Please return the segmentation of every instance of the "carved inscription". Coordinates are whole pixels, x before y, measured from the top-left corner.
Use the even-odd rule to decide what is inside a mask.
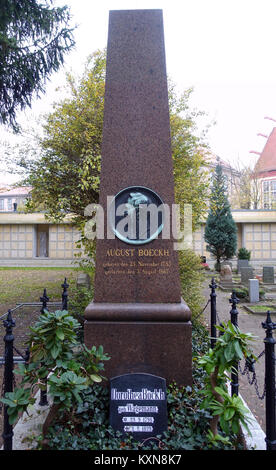
[[[134,274],[150,276],[158,274],[161,275],[169,275],[171,265],[170,256],[170,250],[166,249],[156,249],[134,248],[132,249],[108,249],[106,252],[106,260],[103,264],[104,272],[106,276],[113,275],[136,275]]]

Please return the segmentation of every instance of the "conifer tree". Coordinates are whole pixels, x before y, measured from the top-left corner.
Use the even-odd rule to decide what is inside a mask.
[[[9,125],[15,130],[17,129],[16,116],[17,111],[31,105],[31,100],[34,94],[38,96],[45,91],[45,82],[51,73],[57,71],[64,61],[64,55],[74,47],[73,29],[68,27],[70,14],[67,6],[55,8],[51,6],[52,0],[1,0],[0,17],[0,123]]]
[[[235,255],[237,248],[237,229],[231,213],[231,208],[228,199],[225,178],[222,172],[222,167],[218,164],[215,169],[212,180],[210,203],[209,211],[205,229],[205,240],[207,244],[207,250],[215,257],[218,271],[220,268],[220,264],[221,260],[230,259]]]

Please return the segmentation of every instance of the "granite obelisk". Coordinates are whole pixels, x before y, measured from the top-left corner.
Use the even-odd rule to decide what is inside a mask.
[[[181,296],[178,262],[178,254],[174,247],[174,239],[162,237],[162,223],[158,227],[158,235],[154,238],[132,239],[113,227],[114,238],[109,239],[106,230],[104,239],[97,239],[96,254],[95,295],[85,312],[85,341],[88,346],[103,344],[105,351],[111,355],[111,359],[105,367],[107,377],[134,372],[155,374],[182,384],[191,384],[191,332],[190,311]],[[115,201],[115,211],[119,203],[125,203],[136,214],[140,204],[165,204],[171,208],[174,203],[174,186],[171,147],[169,113],[162,10],[126,10],[110,12],[107,54],[106,79],[100,191],[100,203],[106,215],[106,225],[110,224],[109,216],[108,197]]]

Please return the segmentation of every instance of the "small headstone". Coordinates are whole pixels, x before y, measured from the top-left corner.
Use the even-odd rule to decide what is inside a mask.
[[[78,288],[84,287],[90,290],[91,284],[90,276],[86,273],[80,273],[77,278],[77,282],[76,283]]]
[[[244,267],[249,267],[249,260],[245,259],[238,259],[237,262],[237,272],[240,273],[241,268]]]
[[[226,265],[230,266],[231,270],[233,269],[232,266],[232,262],[228,260],[226,260],[221,263],[221,267]]]
[[[268,284],[274,284],[274,267],[272,266],[264,266],[263,269],[263,283]]]
[[[249,279],[249,299],[250,303],[260,302],[259,301],[259,280],[257,279]]]
[[[247,286],[248,286],[249,282],[249,279],[254,279],[254,269],[251,267],[242,267],[240,271],[241,271],[241,283]]]
[[[221,266],[220,275],[220,284],[224,285],[228,284],[226,285],[232,284],[232,273],[231,266],[229,265],[223,265]]]
[[[134,373],[132,374],[126,374],[110,379],[110,408],[109,421],[114,430],[119,431],[124,434],[131,434],[135,440],[143,439],[160,435],[167,430],[168,421],[167,414],[166,383],[165,379],[154,375],[142,373]]]

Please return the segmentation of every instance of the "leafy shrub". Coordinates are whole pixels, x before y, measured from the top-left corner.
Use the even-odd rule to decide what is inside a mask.
[[[92,301],[94,296],[94,292],[93,287],[89,289],[85,287],[74,287],[70,289],[69,308],[71,314],[80,324],[83,328],[84,323],[84,313],[87,306]],[[80,340],[83,340],[83,329],[79,330],[78,336]]]
[[[233,325],[230,320],[227,324],[223,323],[221,326],[217,327],[223,334],[217,338],[215,347],[209,350],[207,354],[198,357],[198,364],[202,366],[207,373],[205,388],[200,392],[204,395],[204,399],[201,405],[202,409],[209,409],[212,414],[212,418],[210,422],[210,428],[211,436],[220,438],[218,425],[228,436],[231,432],[238,436],[240,435],[240,422],[249,431],[247,424],[249,419],[247,415],[248,411],[244,405],[240,397],[235,395],[231,396],[228,393],[226,384],[230,375],[237,368],[237,362],[244,358],[251,359],[256,359],[248,345],[249,341],[253,341],[253,336],[249,333],[241,333],[238,327]]]
[[[259,293],[260,299],[264,299],[265,297],[265,290],[263,289],[259,289]]]
[[[75,406],[81,402],[81,393],[95,383],[101,382],[103,378],[101,374],[104,368],[104,361],[110,358],[104,354],[102,345],[97,349],[94,345],[90,350],[78,341],[77,332],[80,327],[79,322],[66,311],[49,312],[44,310],[35,325],[30,328],[29,344],[30,359],[28,364],[20,363],[16,372],[23,377],[21,383],[13,392],[7,393],[1,401],[8,406],[9,422],[13,424],[20,413],[27,410],[28,405],[34,403],[34,395],[38,386],[43,391],[46,386],[46,379],[49,386],[49,394],[52,398],[53,402],[43,426],[43,435],[46,435],[49,425],[60,410],[73,410]]]
[[[244,288],[236,288],[235,290],[236,296],[240,299],[244,299],[244,298],[248,297],[249,293],[249,291],[247,287],[242,287]]]
[[[251,252],[245,248],[243,247],[238,250],[238,259],[249,260],[250,260],[251,256]]]
[[[202,294],[202,285],[204,277],[203,269],[201,263],[201,257],[192,250],[183,250],[179,252],[179,262],[180,278],[182,294],[183,298],[191,310],[192,314],[192,318],[194,318],[201,312],[202,306],[204,302],[204,298]]]

